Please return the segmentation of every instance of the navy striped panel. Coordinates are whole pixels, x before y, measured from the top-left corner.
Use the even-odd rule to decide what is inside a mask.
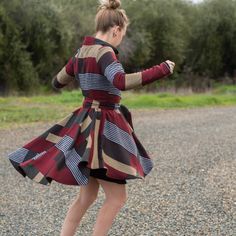
[[[102,74],[104,74],[105,70],[110,64],[114,62],[115,58],[114,60],[114,56],[112,52],[108,52],[104,53],[102,57],[99,59],[98,64],[98,65],[101,70]]]
[[[121,72],[119,73],[124,73],[124,70],[122,66],[119,62],[115,61],[109,65],[105,70],[104,74],[111,83],[113,84],[114,76],[115,78],[116,73]]]
[[[104,129],[104,134],[106,138],[120,145],[128,151],[134,155],[137,156],[137,148],[135,143],[133,139],[130,134],[129,134],[114,124],[106,120],[105,122]]]
[[[66,152],[65,157],[65,161],[67,166],[70,170],[72,174],[78,183],[80,185],[84,185],[88,184],[88,177],[84,175],[83,174],[80,170],[78,166],[79,162],[81,162],[82,158],[79,155],[74,148],[71,150]]]
[[[106,77],[102,75],[89,73],[84,73],[86,74],[79,74],[79,76],[80,86],[82,90],[101,90],[109,92],[111,94],[118,95],[116,96],[121,96],[121,92],[108,81]]]
[[[28,150],[24,148],[18,148],[17,150],[9,154],[8,153],[8,157],[11,161],[12,160],[17,163],[22,163],[24,160],[26,156],[29,151],[30,150]]]
[[[138,157],[140,161],[141,167],[142,165],[143,170],[146,175],[152,170],[153,166],[153,161],[150,159],[143,157],[140,155]]]
[[[67,151],[68,150],[69,150],[72,145],[74,141],[73,140],[70,136],[66,135],[55,145],[55,146],[65,154]]]

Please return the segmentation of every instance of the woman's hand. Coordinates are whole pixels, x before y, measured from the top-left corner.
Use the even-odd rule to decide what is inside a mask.
[[[169,60],[165,61],[165,62],[168,66],[170,70],[170,71],[172,75],[174,70],[175,64],[175,63]]]

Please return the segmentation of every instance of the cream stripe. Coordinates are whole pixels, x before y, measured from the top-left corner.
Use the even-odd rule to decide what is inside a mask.
[[[99,168],[98,153],[98,136],[100,124],[100,120],[96,119],[95,125],[94,136],[93,140],[94,140],[93,154],[92,163],[91,162],[92,169],[94,169]]]
[[[55,123],[64,127],[69,120],[72,116],[74,114],[70,114],[64,118],[57,123]]]
[[[116,169],[121,172],[131,175],[136,176],[137,174],[137,173],[136,169],[132,167],[117,161],[113,159],[104,153],[104,150],[103,152],[103,156],[104,162],[113,168]]]
[[[125,79],[125,88],[127,89],[131,89],[137,86],[142,84],[142,74],[141,72],[137,72],[139,73],[126,74]]]
[[[79,58],[84,58],[91,57],[96,58],[96,57],[98,53],[99,48],[103,47],[100,45],[93,45],[87,46],[85,45],[81,47],[79,54]]]
[[[46,139],[46,140],[51,142],[54,143],[58,143],[62,138],[62,137],[55,135],[51,133],[49,133]]]
[[[64,85],[69,83],[70,82],[75,78],[67,74],[66,69],[66,67],[64,66],[61,71],[57,74],[57,79],[59,83],[64,84]]]
[[[93,120],[89,117],[91,116],[87,116],[87,118],[82,122],[81,129],[81,133],[83,133],[85,131],[92,121]]]
[[[39,182],[44,178],[44,176],[40,171],[33,179],[34,181]]]
[[[103,55],[108,52],[113,52],[113,49],[111,47],[107,46],[103,47],[99,50],[97,55],[96,59],[97,63]]]
[[[88,138],[88,142],[86,148],[87,149],[91,149],[92,145],[92,138],[90,134]]]

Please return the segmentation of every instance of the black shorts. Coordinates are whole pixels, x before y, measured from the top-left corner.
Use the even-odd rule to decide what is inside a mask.
[[[107,175],[106,177],[106,170],[104,169],[105,170],[101,169],[91,169],[90,172],[90,176],[92,176],[92,177],[104,180],[111,182],[113,182],[119,184],[125,184],[127,183],[126,180],[120,180],[108,177]]]

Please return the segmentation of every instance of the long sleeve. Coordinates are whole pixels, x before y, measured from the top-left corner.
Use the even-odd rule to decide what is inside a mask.
[[[168,64],[164,62],[159,65],[154,66],[151,68],[142,71],[137,73],[133,73],[127,74],[124,70],[122,64],[118,61],[116,56],[112,49],[109,47],[104,47],[102,48],[101,48],[99,53],[97,57],[97,61],[101,70],[101,71],[106,77],[114,86],[120,90],[128,90],[136,87],[140,85],[144,86],[145,85],[162,78],[167,76],[171,74]]]
[[[53,88],[57,90],[58,89],[62,88],[72,81],[74,80],[75,74],[75,70],[77,69],[75,64],[76,56],[75,56],[71,58],[70,58],[68,62],[60,71],[57,75],[53,77],[51,84],[53,87]]]

